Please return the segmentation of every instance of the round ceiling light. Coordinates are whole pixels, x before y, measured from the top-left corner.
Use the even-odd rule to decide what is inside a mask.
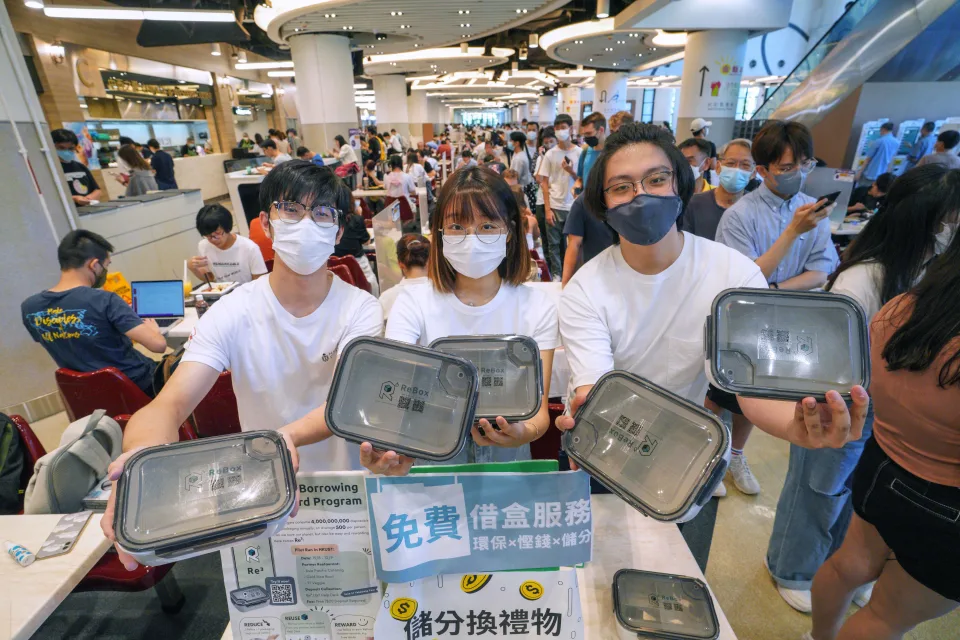
[[[652,43],[658,46],[671,47],[681,47],[685,46],[687,39],[687,34],[684,32],[669,32],[657,29],[657,35],[652,38]]]

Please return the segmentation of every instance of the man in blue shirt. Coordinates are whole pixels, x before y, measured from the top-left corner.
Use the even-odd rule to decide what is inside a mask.
[[[42,345],[54,360],[57,366],[82,372],[90,372],[109,367],[115,367],[125,374],[147,394],[153,397],[152,380],[156,363],[136,350],[131,341],[136,341],[154,353],[163,354],[168,344],[153,319],[141,319],[125,301],[116,294],[102,289],[111,259],[112,245],[98,234],[85,230],[76,230],[67,234],[58,246],[57,255],[61,271],[60,281],[51,288],[29,297],[21,304],[22,322],[34,340]]]
[[[913,168],[919,161],[923,157],[934,152],[934,147],[936,140],[934,132],[936,126],[934,122],[928,121],[922,126],[919,139],[914,143],[908,156],[906,170]]]
[[[893,136],[894,125],[891,121],[881,124],[881,135],[869,145],[864,163],[857,174],[857,183],[863,186],[869,186],[881,174],[887,172],[890,165],[900,146],[899,140]]]
[[[297,157],[303,160],[311,162],[318,166],[324,166],[324,162],[321,156],[311,151],[304,146],[299,146],[296,151]]]

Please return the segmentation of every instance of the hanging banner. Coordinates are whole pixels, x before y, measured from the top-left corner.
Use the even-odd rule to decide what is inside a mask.
[[[575,569],[562,569],[557,571],[535,572],[508,572],[489,574],[441,575],[410,582],[387,585],[375,628],[375,639],[406,640],[456,638],[487,636],[529,640],[543,638],[584,638],[584,626]]]
[[[296,517],[289,520],[281,532],[269,539],[258,539],[221,551],[221,555],[233,640],[252,640],[273,637],[280,640],[367,640],[371,638],[380,600],[379,585],[375,577],[369,547],[369,520],[363,472],[299,474],[300,506]]]
[[[367,479],[374,561],[378,579],[392,583],[406,582],[442,573],[446,574],[571,566],[589,561],[592,553],[592,523],[588,476],[582,472],[533,473],[426,474],[403,477],[375,477]]]

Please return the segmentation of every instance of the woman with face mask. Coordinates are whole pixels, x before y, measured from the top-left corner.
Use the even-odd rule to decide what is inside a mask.
[[[449,463],[512,461],[530,459],[529,443],[543,435],[549,425],[548,405],[549,381],[554,349],[558,346],[557,310],[549,295],[540,290],[522,285],[531,269],[531,260],[524,234],[521,214],[511,189],[500,176],[484,168],[474,167],[455,172],[439,190],[436,213],[431,220],[431,242],[428,273],[429,283],[406,287],[398,296],[388,319],[385,336],[389,339],[426,346],[438,338],[473,335],[520,335],[534,338],[540,349],[545,380],[541,409],[535,417],[520,423],[508,423],[502,416],[492,420],[481,419],[472,427],[472,439],[460,454]],[[375,461],[375,453],[361,449],[361,460],[366,464]]]
[[[615,233],[615,244],[584,265],[564,287],[560,305],[560,332],[571,370],[571,415],[583,402],[598,378],[612,370],[625,370],[645,378],[694,403],[702,405],[708,386],[704,370],[703,323],[717,295],[728,288],[767,286],[758,266],[734,250],[678,230],[677,223],[692,194],[694,181],[690,166],[664,130],[649,124],[627,124],[608,139],[589,176],[583,198],[589,212],[608,224]],[[854,386],[851,413],[838,392],[829,391],[823,411],[831,414],[832,424],[821,436],[817,403],[809,397],[800,411],[795,403],[740,398],[747,417],[769,433],[804,446],[839,446],[859,437],[868,403],[865,390]],[[701,567],[705,566],[711,535],[687,539]],[[702,523],[691,529],[712,531],[716,502],[712,502],[692,522]],[[560,429],[572,428],[574,419],[567,417],[556,420]]]

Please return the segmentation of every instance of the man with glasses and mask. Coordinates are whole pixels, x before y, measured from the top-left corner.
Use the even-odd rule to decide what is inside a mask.
[[[236,282],[242,284],[254,280],[267,273],[263,256],[258,246],[251,240],[232,232],[233,218],[229,211],[221,205],[216,204],[204,206],[197,214],[196,227],[202,238],[198,244],[198,256],[191,257],[187,266],[197,278],[204,281],[211,277],[218,282]]]
[[[231,370],[241,426],[244,431],[268,429],[280,431],[302,471],[360,469],[358,447],[331,436],[323,417],[324,405],[339,354],[348,342],[358,336],[380,336],[383,325],[382,308],[373,296],[339,279],[327,270],[327,262],[343,232],[343,224],[354,202],[350,189],[331,171],[306,161],[291,160],[273,169],[260,186],[260,223],[271,240],[276,254],[274,270],[267,276],[241,286],[212,306],[198,323],[179,365],[155,400],[133,415],[125,430],[123,447],[126,454],[111,465],[111,477],[117,477],[132,450],[178,440],[178,428],[210,390],[222,371]],[[105,535],[114,540],[112,500],[102,521]],[[131,557],[121,551],[120,558],[128,568],[136,564]]]
[[[751,141],[742,138],[733,140],[723,146],[720,152],[720,163],[719,186],[704,192],[693,194],[683,217],[681,229],[710,240],[715,240],[717,227],[725,211],[743,197],[747,185],[756,173],[756,166],[751,154]],[[686,148],[680,148],[685,157],[689,158]]]
[[[807,126],[794,122],[772,121],[764,126],[753,141],[752,155],[763,183],[728,209],[721,219],[716,232],[716,240],[739,251],[756,262],[772,288],[808,290],[822,286],[838,264],[839,259],[830,234],[829,215],[834,205],[801,193],[805,177],[815,166],[812,136]]]
[[[116,294],[102,289],[111,260],[112,245],[98,234],[85,230],[76,230],[67,234],[58,246],[57,255],[61,271],[59,282],[51,288],[26,299],[21,306],[23,324],[34,339],[44,347],[59,367],[89,373],[107,367],[114,367],[120,370],[148,395],[152,396],[152,374],[157,363],[133,348],[132,341],[136,341],[152,352],[162,354],[168,346],[155,321],[151,319],[141,319],[125,301]]]

